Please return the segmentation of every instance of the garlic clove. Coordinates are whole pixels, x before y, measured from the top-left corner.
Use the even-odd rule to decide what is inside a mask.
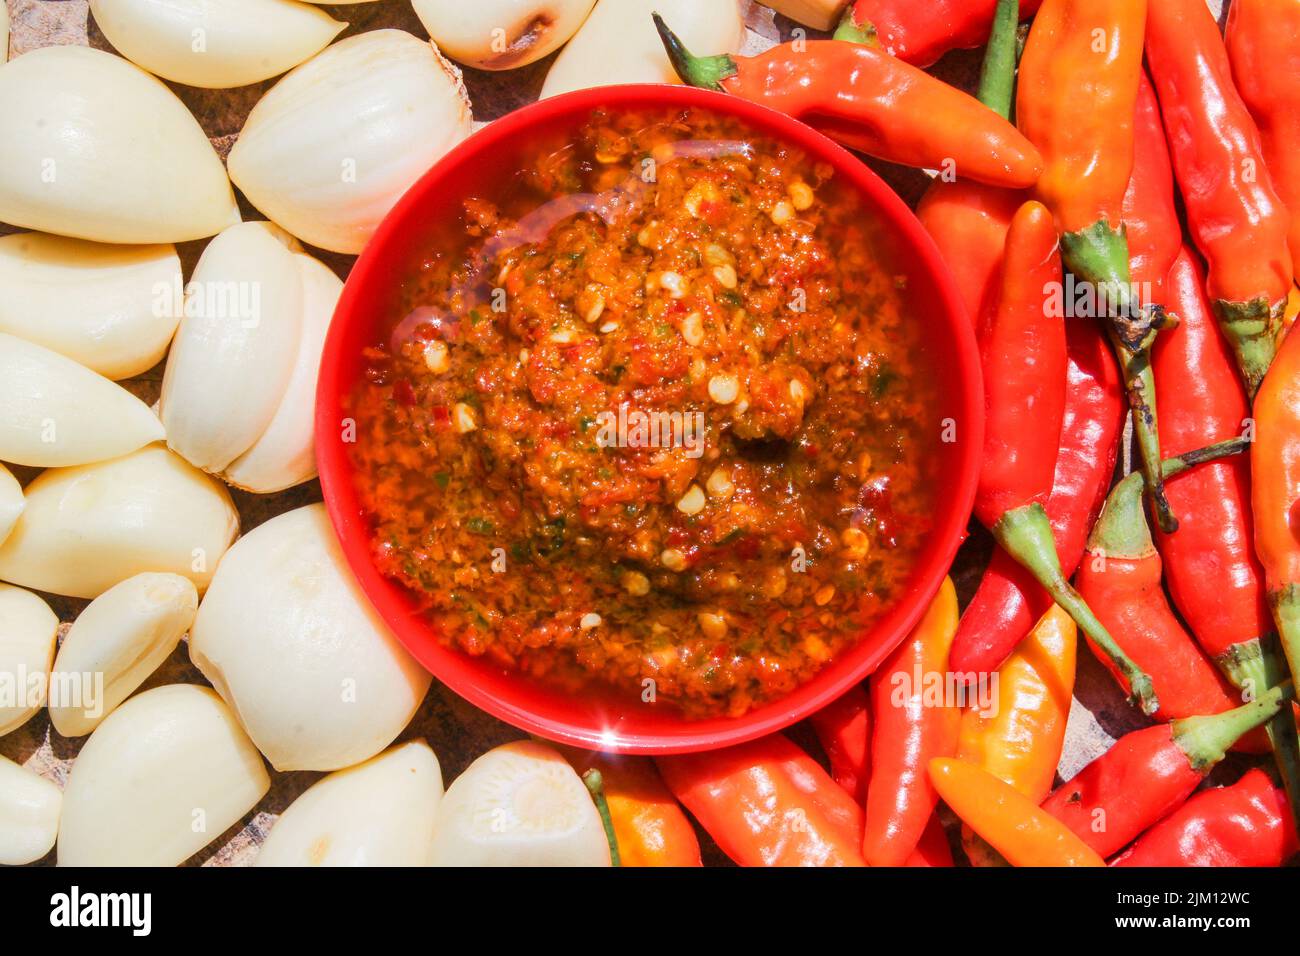
[[[268,790],[271,783],[263,761],[224,703],[210,688],[182,684],[159,687],[132,698],[107,717],[85,743],[73,765],[65,787],[57,853],[59,866],[176,866],[188,859],[242,818]]]
[[[0,546],[0,579],[37,590],[80,598],[95,598],[114,585],[134,575],[148,571],[177,573],[190,579],[201,592],[207,587],[215,567],[238,533],[238,515],[225,487],[161,445],[152,445],[120,458],[87,466],[47,470],[25,488],[25,508],[9,537]]]
[[[23,491],[17,480],[4,465],[0,463],[0,545],[2,545],[24,510],[25,502]]]
[[[270,425],[287,387],[297,355],[302,325],[303,282],[301,270],[279,230],[267,222],[246,222],[226,229],[205,248],[186,289],[185,312],[169,355],[162,385],[161,412],[169,446],[197,467],[216,474],[251,447]]]
[[[328,266],[301,252],[294,256],[301,273],[303,288],[302,328],[295,362],[288,384],[270,424],[253,446],[227,467],[222,477],[231,485],[260,494],[277,492],[315,478],[314,419],[316,386],[323,346],[343,284]]]
[[[428,866],[436,811],[443,792],[441,772],[436,755],[422,738],[395,746],[357,766],[335,772],[316,783],[293,802],[277,820],[260,849],[255,866]]]
[[[255,105],[228,157],[230,176],[260,212],[305,242],[335,252],[359,254],[380,221],[407,189],[454,145],[466,137],[472,129],[471,109],[460,74],[432,45],[402,31],[387,29],[363,33],[337,42],[285,76]]]
[[[479,757],[448,788],[439,807],[434,832],[433,864],[440,866],[610,866],[609,844],[600,818],[588,790],[575,771],[555,749],[536,741],[517,741],[496,748]]]
[[[10,30],[9,21],[9,17],[6,4],[0,4],[0,64],[5,63],[8,58],[9,36]]]
[[[12,866],[32,863],[42,858],[55,846],[62,803],[62,793],[57,785],[0,755],[0,865]]]
[[[60,735],[71,738],[89,734],[154,672],[175,649],[192,622],[198,603],[197,591],[189,579],[175,574],[141,573],[114,586],[90,603],[74,621],[58,651],[50,681],[49,708],[51,721]]]
[[[6,685],[14,692],[0,700],[0,738],[20,727],[44,705],[47,693],[48,677],[53,660],[59,622],[58,618],[41,597],[20,588],[0,583],[0,685]]]
[[[165,5],[149,0],[91,0],[90,9],[98,26],[115,49],[137,65],[165,79],[199,88],[227,89],[256,83],[289,70],[327,46],[346,26],[315,7],[290,0],[169,0]]]
[[[38,233],[23,233],[0,238],[0,313],[0,330],[49,348],[112,380],[121,380],[146,372],[162,359],[181,316],[183,305],[181,264],[174,246],[167,244],[140,246],[103,244]]]
[[[229,180],[205,133],[183,104],[163,83],[120,57],[86,46],[55,46],[34,50],[12,61],[0,73],[0,158],[0,222],[47,232],[111,243],[169,243],[209,237],[239,218]]]
[[[252,739],[277,770],[334,770],[364,761],[388,746],[409,722],[432,680],[390,633],[357,584],[338,545],[323,505],[312,505],[277,516],[244,536],[223,558],[191,629],[189,644],[190,659],[233,707]]]
[[[8,334],[0,333],[0,459],[18,464],[40,467],[59,467],[79,465],[117,457],[164,438],[163,425],[149,407],[120,386],[56,352]]]
[[[594,0],[481,0],[469,5],[461,0],[411,0],[414,11],[433,40],[449,57],[474,68],[488,70],[513,69],[542,59],[568,41],[578,30],[594,6]]]

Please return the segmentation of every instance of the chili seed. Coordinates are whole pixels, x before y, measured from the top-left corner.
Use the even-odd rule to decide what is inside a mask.
[[[771,219],[776,226],[781,226],[787,223],[794,218],[795,210],[791,203],[783,200],[775,205],[769,214]]]
[[[587,630],[596,628],[602,623],[602,619],[600,615],[591,611],[582,616],[579,622],[580,629]]]
[[[789,386],[789,394],[792,399],[801,405],[805,402],[807,393],[805,388],[801,381],[797,379],[791,379]]]
[[[733,264],[734,260],[731,254],[723,247],[716,243],[711,243],[705,248],[704,255],[704,259],[707,264],[711,266],[719,266]]]
[[[805,183],[801,181],[796,181],[789,186],[788,191],[794,208],[801,211],[809,209],[814,203],[814,194],[811,188]]]
[[[734,484],[725,470],[721,468],[714,470],[707,481],[706,485],[709,495],[714,498],[724,500],[729,498],[734,492]]]
[[[703,342],[704,334],[703,323],[701,313],[693,311],[682,320],[680,330],[684,340],[691,346],[698,346]]]
[[[677,572],[684,570],[686,565],[685,556],[680,550],[670,548],[662,551],[660,557],[661,564],[670,571]]]
[[[807,655],[815,661],[819,662],[823,662],[830,657],[830,649],[822,639],[814,634],[809,634],[802,642],[802,648]]]
[[[828,584],[819,589],[814,596],[815,603],[819,606],[825,606],[834,597],[835,591],[835,587]]]
[[[851,527],[845,529],[841,535],[841,542],[847,554],[857,560],[863,557],[870,551],[870,540],[867,534],[858,528]]]
[[[688,515],[694,515],[702,511],[706,503],[704,492],[696,484],[692,484],[685,494],[677,501],[676,506],[680,511]]]
[[[435,340],[426,345],[424,351],[424,359],[427,368],[435,374],[441,374],[447,371],[450,366],[448,348],[444,342]]]
[[[477,425],[473,410],[470,406],[464,403],[456,403],[453,409],[453,419],[455,423],[456,430],[462,434],[470,432],[476,429]]]
[[[764,586],[764,593],[770,598],[778,598],[786,591],[787,585],[786,575],[783,569],[778,567],[771,570],[768,574]]]
[[[604,334],[610,333],[620,328],[617,322],[610,321],[603,324],[599,327],[599,331]]]
[[[719,640],[726,636],[727,630],[727,624],[725,618],[720,614],[708,612],[700,612],[697,616],[697,620],[705,636],[711,640]]]
[[[700,217],[702,204],[707,201],[716,199],[718,195],[717,187],[711,182],[705,181],[697,184],[690,189],[682,204],[692,216],[698,218]]]
[[[735,289],[738,283],[738,279],[736,271],[733,266],[727,264],[715,267],[712,271],[714,277],[725,289]]]
[[[672,271],[667,271],[660,274],[659,279],[659,284],[673,299],[679,299],[685,297],[688,287],[688,282],[679,274]]]
[[[573,330],[565,328],[552,333],[549,338],[551,342],[559,344],[569,344],[573,342],[575,338]]]
[[[709,397],[718,404],[730,404],[735,401],[739,393],[739,382],[734,376],[725,374],[713,375],[708,384]]]
[[[621,584],[625,591],[633,596],[646,596],[650,590],[650,582],[645,575],[637,571],[628,571],[621,576]]]
[[[606,303],[605,298],[600,288],[594,285],[588,285],[579,296],[578,307],[587,323],[595,323],[603,312]]]

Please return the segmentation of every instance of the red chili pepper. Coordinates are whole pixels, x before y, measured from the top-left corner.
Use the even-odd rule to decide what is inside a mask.
[[[956,593],[951,581],[946,578],[925,616],[910,636],[873,674],[870,681],[873,723],[871,776],[867,790],[863,855],[871,866],[903,866],[916,849],[933,814],[938,798],[926,769],[931,758],[952,756],[956,751],[962,708],[946,698],[942,684],[947,671],[948,654],[957,619]],[[937,694],[933,684],[940,682]]]
[[[1183,802],[1240,737],[1269,720],[1294,693],[1291,685],[1271,689],[1252,702],[1222,714],[1185,718],[1131,732],[1049,796],[1042,806],[1103,857],[1112,855]]]
[[[832,778],[861,805],[865,804],[866,793],[870,770],[870,698],[866,689],[861,685],[856,685],[845,694],[813,715],[810,722],[830,763]]]
[[[1150,829],[1110,864],[1121,867],[1278,867],[1299,850],[1295,827],[1288,811],[1285,795],[1264,771],[1257,768],[1249,771],[1233,786],[1208,789],[1196,794],[1182,806]]]
[[[931,817],[923,833],[916,849],[908,858],[904,865],[910,867],[949,868],[955,865],[947,835],[936,812]]]
[[[1220,326],[1232,347],[1249,393],[1253,397],[1274,357],[1285,303],[1292,281],[1292,265],[1287,240],[1289,220],[1270,178],[1257,127],[1232,80],[1228,56],[1216,21],[1203,0],[1162,0],[1148,4],[1146,54],[1157,91],[1191,233],[1209,265],[1209,289]]]
[[[843,145],[889,161],[922,168],[938,168],[952,164],[963,178],[1011,188],[1028,188],[1037,180],[1042,164],[1037,150],[1015,127],[971,96],[876,48],[839,41],[802,41],[778,45],[753,57],[691,55],[656,13],[655,21],[677,74],[690,85],[727,92],[806,121]]]
[[[877,43],[891,54],[919,66],[928,66],[950,50],[977,47],[988,38],[997,0],[929,0],[923,3],[912,0],[857,0],[849,8],[835,35],[836,39]],[[1020,17],[1029,18],[1038,8],[1042,0],[1020,0]]]
[[[1134,131],[1134,164],[1122,206],[1122,216],[1126,229],[1131,281],[1151,286],[1151,293],[1143,301],[1161,302],[1165,279],[1182,247],[1183,231],[1176,204],[1174,177],[1158,101],[1147,74],[1144,70],[1140,75],[1135,108]],[[1163,336],[1156,338],[1157,346]]]

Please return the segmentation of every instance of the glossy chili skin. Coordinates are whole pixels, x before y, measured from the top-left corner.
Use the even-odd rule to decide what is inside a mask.
[[[859,805],[864,805],[870,772],[871,710],[870,697],[864,685],[856,685],[848,692],[810,717],[810,722],[829,761],[832,777],[847,792],[852,795]]]
[[[1183,242],[1182,224],[1177,210],[1174,177],[1158,101],[1147,74],[1144,70],[1140,75],[1135,107],[1134,130],[1134,160],[1129,182],[1121,207],[1127,238],[1131,282],[1150,287],[1150,301],[1165,304],[1165,279],[1181,250]],[[1163,333],[1155,339],[1158,346],[1164,337]],[[1165,456],[1173,454],[1161,444]],[[1157,372],[1157,397],[1160,392]]]
[[[1111,862],[1114,867],[1279,867],[1298,850],[1295,828],[1288,809],[1285,794],[1264,771],[1257,768],[1249,771],[1234,785],[1203,790],[1146,832],[1130,847]]]
[[[755,56],[693,57],[660,19],[656,19],[670,57],[681,79],[692,85],[722,90],[803,120],[844,145],[887,161],[923,168],[954,168],[959,177],[1010,188],[1027,188],[1035,183],[1043,166],[1037,149],[1010,123],[972,97],[877,48],[830,39],[781,44]]]
[[[729,857],[740,866],[864,866],[861,852],[862,810],[813,758],[781,734],[777,734],[721,750],[656,758],[656,763],[667,786]]]
[[[932,0],[922,3],[905,0],[855,0],[847,14],[857,32],[871,34],[888,53],[919,66],[928,66],[948,51],[978,46],[988,38],[997,0]],[[1027,19],[1037,10],[1042,0],[1020,0],[1020,16]]]
[[[1260,132],[1264,154],[1274,186],[1290,214],[1289,242],[1294,276],[1300,276],[1300,86],[1296,79],[1300,74],[1300,5],[1291,0],[1236,0],[1229,8],[1225,37],[1235,85],[1251,113]]]
[[[979,334],[985,386],[986,423],[983,459],[974,510],[978,519],[992,529],[1006,513],[1033,503],[1045,504],[1052,487],[1064,409],[1067,362],[1064,322],[1045,315],[1045,288],[1061,279],[1057,236],[1049,210],[1040,203],[1028,202],[1016,213],[1008,234],[997,304],[989,309]]]
[[[908,867],[925,868],[947,868],[955,866],[950,844],[937,812],[931,817],[915,850],[908,858],[904,865]]]
[[[871,775],[866,798],[863,856],[871,866],[902,866],[916,849],[934,811],[938,798],[926,770],[929,759],[955,754],[962,710],[954,702],[927,695],[925,676],[944,676],[957,616],[956,592],[950,580],[946,579],[921,622],[870,678],[873,726]]]
[[[1026,199],[1025,193],[958,179],[950,182],[935,180],[916,208],[917,217],[934,241],[954,277],[972,323],[977,324],[996,288],[1007,234],[1015,214]]]

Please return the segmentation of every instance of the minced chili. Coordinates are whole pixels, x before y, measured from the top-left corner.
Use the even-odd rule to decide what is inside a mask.
[[[457,235],[431,245],[403,288],[389,337],[366,352],[367,374],[350,402],[358,429],[353,454],[379,568],[414,591],[448,643],[571,691],[605,689],[631,700],[669,702],[691,716],[736,715],[786,694],[859,639],[905,587],[936,502],[928,473],[941,430],[934,379],[920,357],[923,332],[906,314],[904,283],[889,270],[886,239],[852,188],[837,182],[830,167],[730,120],[703,112],[595,113],[576,135],[538,146],[534,160],[497,195],[467,199]]]

